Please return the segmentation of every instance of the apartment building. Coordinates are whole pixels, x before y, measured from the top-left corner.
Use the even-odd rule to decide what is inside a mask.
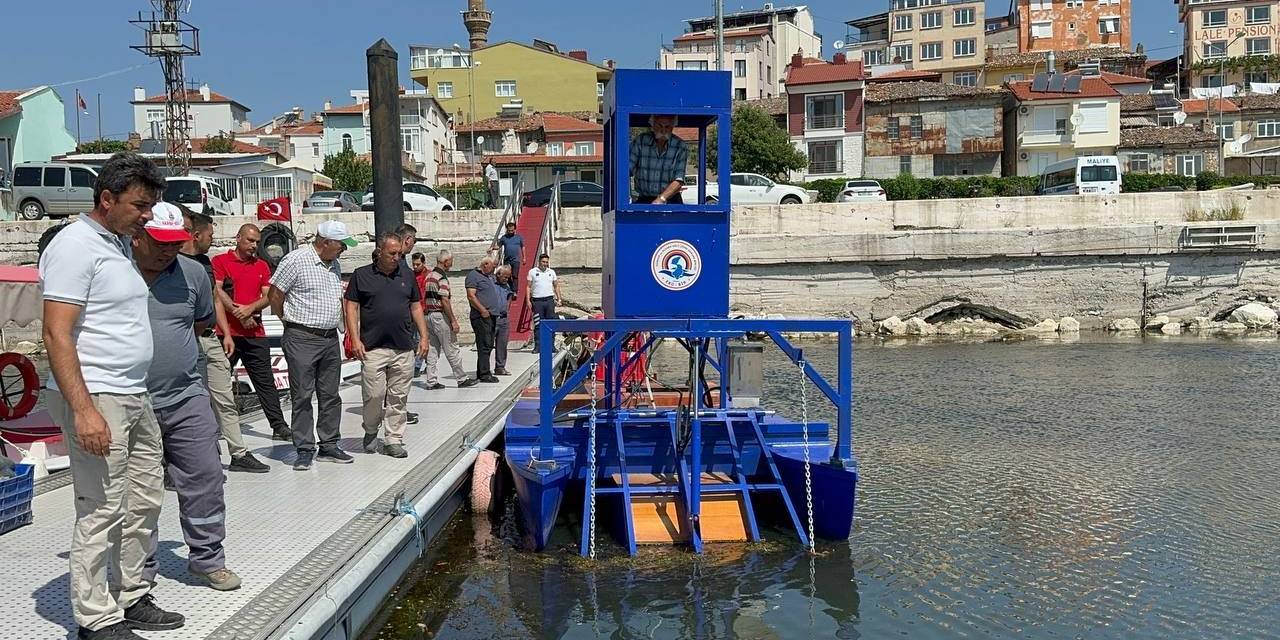
[[[248,116],[250,109],[236,100],[211,90],[209,85],[205,84],[196,89],[187,91],[188,111],[190,122],[190,136],[194,138],[212,137],[224,133],[238,133],[248,131],[251,127]],[[165,136],[165,104],[168,96],[161,94],[148,97],[143,87],[135,87],[133,100],[134,132],[143,139],[159,139]]]
[[[1203,94],[1206,89],[1229,96],[1241,91],[1253,90],[1255,84],[1265,84],[1280,81],[1276,74],[1249,64],[1248,59],[1273,55],[1277,51],[1276,40],[1280,33],[1280,0],[1174,0],[1184,32],[1184,72],[1188,76],[1186,86]]]
[[[977,86],[986,51],[986,21],[984,0],[891,0],[888,12],[848,21],[847,25],[857,30],[846,44],[845,53],[870,68],[873,78],[877,75],[876,66],[886,65],[897,71],[903,68],[919,71],[936,71],[941,73],[944,82],[965,86]]]
[[[400,95],[401,150],[405,155],[407,168],[431,181],[436,181],[443,164],[449,161],[451,154],[457,143],[449,121],[450,117],[441,104],[425,90],[404,90]],[[350,90],[354,103],[338,106],[326,103],[323,113],[323,130],[320,146],[321,156],[332,155],[348,149],[359,155],[372,152],[369,115],[369,94],[367,90]]]
[[[724,16],[724,46],[723,59],[724,69],[733,72],[734,100],[758,99],[784,95],[786,66],[792,55],[798,52],[809,58],[820,57],[822,52],[822,36],[815,31],[813,17],[806,6],[777,7],[766,3],[761,9],[729,13]],[[687,19],[688,31],[673,39],[671,45],[662,47],[659,59],[659,69],[706,70],[715,68],[717,56],[714,16]]]
[[[1019,29],[1019,46],[1022,51],[1055,51],[1096,47],[1117,47],[1127,51],[1132,49],[1131,0],[1015,0],[1016,8],[1012,15]],[[1143,0],[1147,6],[1157,4],[1151,0]]]
[[[866,97],[864,176],[889,179],[904,173],[922,177],[985,175],[1000,175],[1002,170],[1003,132],[1003,99],[1007,92],[1001,89],[916,81],[912,82],[874,82],[867,85]]]
[[[1100,75],[1087,75],[1073,72],[1058,75],[1058,81],[1044,86],[1045,75],[1041,75],[1030,81],[1012,82],[1007,85],[1011,94],[1005,105],[1004,175],[1034,176],[1040,174],[1044,168],[1058,161],[1077,156],[1114,154],[1120,140],[1122,95]],[[1072,75],[1078,75],[1073,82],[1064,85],[1061,81]]]
[[[795,54],[790,62],[786,82],[788,131],[794,145],[808,156],[809,162],[807,169],[791,176],[797,180],[863,175],[863,93],[865,82],[861,61],[848,61],[846,53],[836,53],[831,62],[811,60]]]

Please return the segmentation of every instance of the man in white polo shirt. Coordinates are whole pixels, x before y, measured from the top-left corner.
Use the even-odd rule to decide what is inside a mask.
[[[527,277],[528,285],[525,289],[525,298],[526,304],[530,305],[535,316],[533,351],[538,352],[540,347],[538,339],[539,334],[537,324],[544,319],[554,319],[556,306],[561,300],[561,294],[560,285],[555,271],[549,267],[549,255],[545,253],[539,256],[537,267],[529,270]]]
[[[76,515],[70,552],[70,597],[79,638],[140,638],[129,629],[161,630],[182,627],[185,618],[156,607],[143,571],[162,504],[161,436],[147,392],[147,375],[154,351],[148,312],[148,286],[132,261],[131,236],[142,233],[166,184],[153,162],[128,151],[110,158],[99,173],[94,186],[94,208],[57,235],[42,254],[39,265],[43,298],[43,336],[52,370],[45,397],[51,415],[62,430],[70,452]]]

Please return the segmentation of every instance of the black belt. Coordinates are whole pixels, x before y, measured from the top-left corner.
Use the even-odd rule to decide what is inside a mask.
[[[549,300],[554,300],[554,296],[546,296],[544,297],[531,297],[531,301],[539,302]]]
[[[332,337],[336,337],[337,331],[336,329],[321,329],[290,322],[283,322],[285,329],[293,329],[302,331],[314,335],[325,338]]]
[[[214,337],[216,334],[215,330],[211,328],[207,328],[199,337],[205,338],[210,337]]]

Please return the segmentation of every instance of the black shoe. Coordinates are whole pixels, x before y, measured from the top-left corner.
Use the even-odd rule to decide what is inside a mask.
[[[407,458],[407,452],[403,446],[399,444],[391,444],[385,446],[382,452],[383,454],[393,458]]]
[[[499,383],[500,381],[496,376],[492,375],[486,375],[479,378],[479,381],[485,383]]]
[[[427,390],[436,390],[448,388],[446,386],[438,382],[426,387]]]
[[[273,430],[272,440],[291,442],[293,440],[291,431],[285,430]]]
[[[480,381],[475,378],[468,378],[458,383],[458,388],[466,388],[474,386]]]
[[[232,458],[228,468],[229,471],[237,471],[253,473],[266,473],[270,471],[270,467],[260,461],[249,451],[239,456]]]
[[[124,611],[125,622],[131,629],[152,630],[157,631],[181,628],[185,622],[185,618],[181,614],[163,611],[155,604],[153,596],[148,593]]]
[[[366,433],[362,439],[362,450],[366,453],[378,453],[377,440],[377,434],[370,434]]]
[[[415,412],[406,412],[406,420],[407,424],[417,424],[419,421],[419,414]]]
[[[349,464],[354,462],[354,458],[344,451],[339,447],[335,445],[330,447],[321,447],[316,458],[321,461],[343,464]]]
[[[305,471],[310,469],[313,462],[314,452],[310,451],[299,451],[297,454],[297,458],[293,466],[294,471]]]
[[[512,374],[502,367],[495,368],[494,374],[498,376],[508,376]]]
[[[78,640],[144,640],[142,637],[134,633],[124,621],[98,630],[90,630],[83,627],[79,627],[76,636]]]

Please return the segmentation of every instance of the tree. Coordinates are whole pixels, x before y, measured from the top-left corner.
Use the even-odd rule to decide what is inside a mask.
[[[779,126],[769,114],[756,106],[743,105],[734,109],[732,117],[731,144],[731,172],[757,173],[774,178],[785,176],[786,172],[804,169],[808,164],[807,156],[793,145],[786,130]],[[717,139],[714,126],[708,133],[708,163],[715,164],[717,155]]]
[[[353,150],[346,149],[336,154],[326,156],[322,170],[322,173],[333,181],[333,188],[337,190],[362,193],[373,180],[373,172],[371,164],[368,160],[358,157]]]
[[[207,138],[202,147],[203,153],[233,153],[235,148],[234,134],[222,132],[217,135]]]
[[[128,142],[119,140],[99,139],[80,144],[77,148],[77,153],[115,153],[129,150]]]

